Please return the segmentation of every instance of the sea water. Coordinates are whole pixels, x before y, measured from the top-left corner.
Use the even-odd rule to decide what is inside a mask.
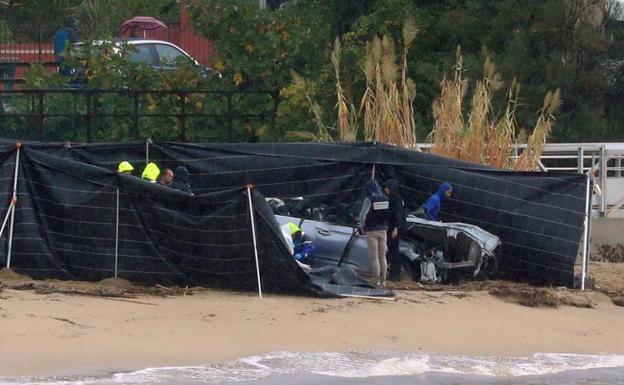
[[[342,353],[289,352],[285,351],[243,358],[229,363],[200,366],[149,368],[132,372],[116,373],[99,377],[70,377],[36,378],[32,377],[0,378],[0,385],[17,384],[68,385],[147,384],[178,385],[214,384],[259,385],[286,385],[290,384],[315,385],[375,385],[379,384],[414,385],[426,384],[441,385],[470,384],[505,385],[624,385],[624,355],[591,355],[540,353],[521,358],[477,357],[401,352],[353,351]]]

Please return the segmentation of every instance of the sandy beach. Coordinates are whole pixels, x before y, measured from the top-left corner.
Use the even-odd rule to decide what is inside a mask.
[[[184,295],[166,296],[144,295],[121,297],[73,295],[52,290],[14,290],[4,281],[0,291],[0,363],[0,376],[90,374],[164,366],[199,365],[225,361],[272,351],[346,351],[352,349],[365,349],[460,354],[476,356],[524,356],[539,352],[606,354],[624,354],[624,307],[616,306],[607,295],[597,291],[572,294],[593,307],[563,306],[556,308],[523,306],[490,293],[486,290],[397,290],[397,301],[354,299],[318,299],[267,294],[262,300],[252,293],[235,293],[203,289],[189,291]],[[616,277],[622,277],[617,271],[609,271]]]

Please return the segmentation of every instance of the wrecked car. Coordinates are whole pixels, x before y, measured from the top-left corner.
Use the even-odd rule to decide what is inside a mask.
[[[401,239],[399,250],[402,257],[402,268],[414,281],[444,283],[491,276],[497,269],[498,263],[494,252],[500,243],[499,238],[475,225],[455,222],[442,222],[432,221],[409,214],[406,219],[406,227]],[[307,208],[304,212],[291,213],[293,206],[278,198],[266,198],[280,226],[290,223],[296,224],[314,245],[315,250],[313,261],[314,266],[337,266],[348,265],[364,276],[371,274],[367,248],[366,237],[360,234],[356,225],[342,224],[347,221],[355,223],[353,214],[340,216],[341,223],[336,222],[337,216],[326,214],[332,211],[324,207]]]

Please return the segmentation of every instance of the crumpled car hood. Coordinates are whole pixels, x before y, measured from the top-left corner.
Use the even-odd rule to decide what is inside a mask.
[[[477,226],[465,223],[455,222],[442,222],[432,221],[414,216],[408,215],[406,219],[408,230],[409,232],[410,222],[418,227],[429,227],[446,230],[446,233],[448,237],[456,238],[458,233],[463,232],[479,244],[482,249],[482,251],[489,255],[493,255],[494,251],[500,244],[500,238]]]

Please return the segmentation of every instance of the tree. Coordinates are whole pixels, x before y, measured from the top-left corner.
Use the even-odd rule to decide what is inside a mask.
[[[25,38],[37,41],[50,38],[58,26],[62,25],[63,19],[75,11],[82,0],[10,0],[4,2],[6,6],[6,10],[2,15],[13,34],[19,38]]]
[[[324,1],[314,0],[307,2],[287,2],[278,10],[265,9],[260,10],[256,2],[244,0],[206,0],[190,2],[189,11],[197,30],[213,41],[219,53],[220,58],[215,64],[215,68],[223,73],[235,87],[271,90],[277,92],[291,81],[289,70],[294,69],[303,74],[317,76],[324,62],[329,34],[329,26],[326,21],[327,7]]]

